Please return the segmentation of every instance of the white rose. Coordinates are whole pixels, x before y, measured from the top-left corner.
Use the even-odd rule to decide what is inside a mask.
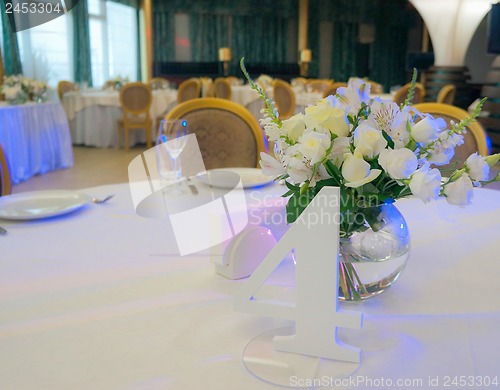
[[[382,150],[379,156],[378,162],[389,175],[392,179],[407,179],[416,171],[418,163],[417,157],[415,155],[410,149],[402,148],[397,150],[387,149]]]
[[[265,175],[277,177],[285,174],[285,170],[282,163],[277,160],[271,156],[263,152],[259,155],[261,156],[260,166],[261,164],[263,174]]]
[[[382,132],[372,127],[365,123],[361,123],[354,132],[354,145],[357,152],[370,159],[376,156],[387,146],[387,142],[383,136]]]
[[[330,136],[326,134],[322,133],[314,132],[310,132],[303,135],[299,140],[298,149],[305,157],[311,161],[311,164],[314,164],[324,159],[326,155],[326,152],[330,145]]]
[[[441,182],[441,174],[439,170],[435,168],[429,170],[429,164],[427,163],[419,169],[412,174],[409,186],[412,193],[414,195],[426,203],[430,201],[438,198],[440,194]]]
[[[470,155],[467,159],[465,163],[466,169],[467,167],[467,172],[470,177],[473,181],[487,181],[489,178],[490,167],[486,161],[484,156],[480,156],[477,152]]]
[[[412,137],[416,142],[423,143],[427,143],[433,141],[437,139],[441,129],[446,128],[446,122],[441,118],[435,119],[429,116],[427,116],[412,126],[410,132]]]
[[[334,140],[332,149],[330,153],[329,158],[336,166],[340,168],[345,159],[346,155],[350,154],[350,137],[339,137]]]
[[[449,183],[444,186],[444,194],[446,197],[447,202],[453,205],[462,206],[470,205],[473,193],[473,186],[472,182],[470,178],[467,174],[463,174],[459,179],[453,182]]]
[[[431,163],[435,165],[440,166],[448,164],[453,157],[454,155],[454,148],[449,148],[437,147],[433,150],[429,151],[429,156],[428,154],[427,160]]]
[[[346,157],[344,162],[342,166],[342,176],[348,182],[345,183],[346,187],[356,188],[361,186],[374,180],[379,176],[382,171],[377,169],[370,169],[370,165],[363,158],[350,154],[346,156]]]
[[[327,129],[332,133],[340,137],[349,135],[349,124],[345,110],[339,106],[333,104],[333,100],[322,99],[315,105],[306,107],[304,120],[307,128],[314,129],[314,128],[323,127]]]
[[[297,141],[303,133],[305,129],[304,116],[301,112],[298,114],[293,116],[286,120],[282,120],[282,128],[286,133],[291,140]]]

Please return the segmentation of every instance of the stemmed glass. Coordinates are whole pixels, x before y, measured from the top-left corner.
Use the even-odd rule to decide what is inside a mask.
[[[186,120],[180,119],[176,120],[161,120],[158,131],[156,145],[160,145],[159,152],[159,156],[158,160],[160,177],[166,179],[168,177],[175,182],[179,181],[182,175],[178,159],[184,148],[187,142],[188,128]],[[165,169],[165,160],[163,151],[165,149],[173,165],[172,169]]]

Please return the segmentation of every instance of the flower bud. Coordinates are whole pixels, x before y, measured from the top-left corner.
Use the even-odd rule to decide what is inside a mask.
[[[499,153],[485,157],[485,161],[487,162],[490,167],[495,165],[496,164],[497,164],[500,159],[500,153]]]

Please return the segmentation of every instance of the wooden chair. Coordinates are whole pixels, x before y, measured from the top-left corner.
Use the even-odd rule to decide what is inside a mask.
[[[320,93],[324,93],[325,90],[331,86],[333,81],[329,79],[312,79],[310,80],[309,80],[306,86],[307,91],[311,92]]]
[[[455,154],[448,165],[438,167],[441,169],[451,168],[455,162],[463,163],[472,153],[477,152],[481,155],[485,156],[489,154],[489,148],[486,134],[479,122],[473,122],[467,129],[467,131],[464,135],[464,142],[462,145],[455,147]],[[450,122],[451,120],[457,123],[469,116],[470,116],[466,111],[458,107],[442,103],[436,103],[431,102],[416,104],[413,107],[421,112],[430,114],[436,118],[443,118],[447,124],[448,128],[451,128]]]
[[[166,115],[165,119],[185,119],[188,123],[189,132],[196,134],[206,169],[229,167],[259,167],[260,153],[265,151],[264,138],[261,127],[251,112],[239,104],[225,99],[215,98],[199,98],[182,103],[177,106]]]
[[[168,80],[168,79],[161,77],[155,77],[151,79],[148,84],[151,86],[152,90],[166,89],[168,88],[170,84]]]
[[[234,76],[228,76],[225,78],[231,86],[236,86],[241,85],[241,80]]]
[[[404,104],[407,98],[408,92],[411,86],[410,82],[399,89],[394,96],[393,101],[399,105]],[[420,83],[415,83],[414,96],[411,103],[412,104],[424,103],[425,91],[425,87]]]
[[[58,82],[57,88],[57,92],[60,100],[62,100],[63,97],[65,93],[74,91],[78,90],[78,88],[76,84],[70,81],[62,80]]]
[[[147,148],[151,148],[152,144],[152,122],[150,116],[150,109],[152,102],[152,91],[149,85],[139,82],[127,83],[120,91],[120,101],[123,112],[123,119],[118,122],[118,145],[121,146],[121,131],[123,130],[125,134],[125,150],[129,150],[129,131],[135,129],[142,129],[146,131],[146,140]]]
[[[275,79],[273,85],[273,97],[279,112],[280,118],[283,119],[287,119],[295,114],[296,103],[296,99],[295,94],[290,84],[283,80],[279,79]]]
[[[440,90],[437,97],[437,103],[443,103],[447,104],[452,105],[455,99],[456,91],[456,87],[452,84],[448,84],[444,86],[443,86]]]
[[[8,195],[11,194],[12,188],[11,175],[8,163],[3,147],[0,144],[0,196]]]
[[[182,82],[178,87],[177,100],[179,104],[189,100],[199,98],[201,93],[201,81],[195,78],[191,78]]]
[[[232,96],[232,89],[231,85],[227,79],[225,78],[217,78],[214,82],[214,97],[230,100],[231,100]]]
[[[343,82],[334,82],[326,89],[325,90],[323,94],[323,98],[325,98],[331,95],[335,96],[337,92],[337,89],[341,87],[347,87],[347,83]]]
[[[384,89],[382,84],[379,83],[372,80],[366,79],[365,82],[370,84],[370,92],[373,94],[379,94],[379,95],[384,93]]]

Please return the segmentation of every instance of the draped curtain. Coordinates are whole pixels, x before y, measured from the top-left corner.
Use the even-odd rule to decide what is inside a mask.
[[[339,81],[346,81],[353,76],[367,77],[382,84],[388,90],[390,86],[406,83],[405,61],[407,42],[408,20],[406,7],[408,0],[375,0],[371,1],[363,0],[310,0],[309,4],[308,21],[308,44],[313,53],[312,62],[309,67],[309,77],[317,77],[319,70],[319,60],[321,55],[319,37],[319,26],[321,21],[330,21],[334,23],[334,32],[330,43],[332,47],[332,67],[330,73],[332,78]],[[361,23],[374,24],[376,28],[376,37],[372,49],[370,74],[357,75],[357,47],[359,26]]]
[[[334,24],[333,35],[334,35],[332,51],[332,67],[331,76],[334,80],[347,81],[351,76],[356,75],[357,65],[356,58],[357,46],[357,42],[359,27],[357,23],[336,21]]]
[[[89,18],[88,13],[87,0],[79,0],[78,4],[72,9],[73,19],[73,46],[74,50],[73,54],[74,68],[74,78],[75,82],[87,82],[89,86],[92,86],[91,58],[90,45]]]
[[[159,0],[153,0],[153,13],[154,61],[175,61],[175,13],[185,13],[189,15],[190,23],[189,27],[192,55],[193,61],[213,62],[218,60],[218,48],[230,46],[233,54],[233,64],[237,63],[242,56],[247,57],[249,61],[258,62],[286,62],[286,48],[288,25],[291,18],[297,20],[298,10],[298,0],[261,0],[259,2],[249,1],[217,0],[201,0],[197,1],[173,0],[166,2]]]
[[[23,72],[20,57],[18,44],[17,37],[16,33],[12,32],[10,25],[10,21],[6,14],[5,3],[4,1],[0,1],[0,16],[2,19],[3,55],[4,69],[5,75],[20,74]]]

